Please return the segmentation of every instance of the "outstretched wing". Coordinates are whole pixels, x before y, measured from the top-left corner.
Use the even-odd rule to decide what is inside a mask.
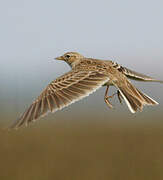
[[[120,65],[114,62],[113,63],[113,67],[115,67],[117,69],[129,78],[134,80],[143,81],[158,82],[163,83],[163,81],[159,80],[157,80],[149,76],[136,72]]]
[[[20,117],[12,126],[11,128],[17,128],[25,124],[25,125],[36,120],[40,117],[45,115],[48,112],[54,112],[63,108],[87,96],[92,93],[99,88],[109,80],[109,77],[99,72],[95,71],[87,71],[73,70],[51,82],[46,88],[40,95]]]

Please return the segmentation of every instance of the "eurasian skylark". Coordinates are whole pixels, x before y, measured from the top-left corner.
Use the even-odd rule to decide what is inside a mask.
[[[158,82],[163,83],[163,81],[160,81],[148,76],[141,74],[119,65],[112,61],[87,58],[78,53],[74,52],[69,52],[55,59],[62,60],[66,62],[72,69],[71,71],[58,78],[50,83],[40,95],[20,117],[13,125],[12,128],[17,128],[23,125],[23,124],[28,125],[28,123],[32,122],[43,116],[49,112],[54,112],[63,108],[87,96],[103,86],[106,86],[106,90],[104,100],[108,106],[108,107],[113,108],[108,98],[112,98],[117,93],[120,103],[124,99],[130,111],[134,113],[139,110],[142,111],[144,105],[157,105],[157,102],[134,87],[128,79],[129,78],[136,80],[143,81]],[[111,96],[108,96],[109,85],[114,85],[118,89],[116,93]]]

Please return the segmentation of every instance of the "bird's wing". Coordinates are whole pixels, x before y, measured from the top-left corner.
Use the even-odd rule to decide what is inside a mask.
[[[46,115],[46,113],[50,112],[54,112],[63,108],[87,96],[95,91],[99,88],[109,80],[109,77],[99,72],[95,71],[89,71],[71,70],[71,71],[58,78],[50,83],[40,95],[30,106],[20,117],[11,127],[12,128],[17,128],[25,124],[25,125],[36,120],[40,117]]]
[[[136,72],[120,65],[114,62],[113,63],[113,67],[115,67],[117,69],[129,78],[135,80],[142,81],[157,82],[163,83],[163,81],[159,80],[157,80],[149,76]]]

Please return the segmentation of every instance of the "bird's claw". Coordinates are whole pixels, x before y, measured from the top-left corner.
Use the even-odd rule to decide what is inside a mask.
[[[121,105],[122,103],[122,99],[123,99],[122,95],[121,95],[119,90],[117,90],[117,92],[110,96],[105,96],[104,99],[105,102],[109,108],[113,108],[112,104],[110,103],[109,98],[112,98],[117,94],[119,102],[120,102]]]
[[[105,102],[109,108],[113,108],[112,104],[110,103],[108,99],[109,99],[109,96],[105,96],[104,99]]]

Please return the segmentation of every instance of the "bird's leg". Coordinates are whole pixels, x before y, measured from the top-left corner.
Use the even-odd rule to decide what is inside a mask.
[[[107,95],[109,90],[109,86],[107,86],[105,93],[104,100],[106,104],[107,104],[109,108],[112,108],[113,107],[111,103],[109,102],[109,98],[113,98],[115,94],[116,95],[118,93],[115,93],[111,96],[109,96]]]
[[[122,95],[121,95],[119,90],[117,90],[117,94],[120,104],[122,104],[122,99],[123,99]]]
[[[117,94],[119,102],[122,104],[122,99],[123,99],[122,95],[121,95],[119,90],[117,90],[117,92],[110,96],[107,95],[109,91],[109,86],[107,86],[105,93],[104,100],[106,104],[107,104],[109,108],[112,108],[113,107],[111,103],[109,102],[109,98],[112,98]]]

